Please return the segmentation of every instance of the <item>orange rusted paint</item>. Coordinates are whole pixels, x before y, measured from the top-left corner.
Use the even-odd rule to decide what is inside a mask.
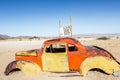
[[[72,44],[76,46],[78,49],[78,51],[69,52],[68,49],[67,47],[68,60],[69,68],[71,70],[79,70],[79,67],[83,60],[85,60],[87,57],[92,56],[100,55],[103,56],[110,57],[110,55],[104,51],[102,50],[100,50],[95,47],[87,47],[83,46],[80,42],[72,38],[57,38],[59,39],[55,39],[49,40],[44,42],[44,46],[43,47],[45,47],[45,45],[46,45],[59,42],[64,42],[68,44]],[[42,59],[41,59],[43,52],[43,50],[39,50],[38,52],[38,56],[16,56],[16,60],[26,60],[31,61],[37,63],[42,69]]]
[[[17,61],[18,60],[25,60],[33,62],[38,64],[42,70],[42,62],[41,55],[42,57],[41,53],[41,49],[40,52],[38,49],[38,54],[37,52],[38,56],[17,56],[15,57]]]

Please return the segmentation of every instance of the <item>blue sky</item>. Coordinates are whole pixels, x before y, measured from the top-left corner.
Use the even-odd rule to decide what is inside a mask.
[[[59,25],[59,20],[61,20],[61,25],[64,26],[69,25],[70,21],[69,22],[69,17],[71,14],[72,18],[73,34],[86,34],[90,33],[94,34],[101,33],[120,33],[120,0],[0,0],[0,34],[6,34],[12,36],[18,36],[22,35],[33,36],[58,36],[59,34],[59,28],[58,23]]]

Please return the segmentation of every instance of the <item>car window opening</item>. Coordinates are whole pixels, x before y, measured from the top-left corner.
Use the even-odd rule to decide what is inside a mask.
[[[73,51],[77,51],[78,50],[76,46],[71,44],[68,44],[68,48],[70,52]]]
[[[66,52],[65,44],[61,43],[63,44],[52,44],[46,47],[46,53],[61,53]]]

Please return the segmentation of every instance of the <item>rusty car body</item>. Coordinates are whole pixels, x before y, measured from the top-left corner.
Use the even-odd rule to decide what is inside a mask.
[[[22,51],[16,53],[15,56],[16,60],[12,62],[9,64],[8,65],[5,70],[5,74],[7,75],[14,70],[17,69],[21,70],[24,74],[29,75],[33,75],[38,74],[42,71],[55,72],[66,72],[75,71],[79,71],[80,75],[85,76],[89,70],[94,69],[99,69],[104,71],[105,73],[110,74],[114,74],[120,71],[120,67],[119,64],[109,52],[104,49],[101,48],[96,46],[86,46],[82,45],[79,41],[73,38],[67,37],[63,37],[65,38],[61,38],[53,39],[45,41],[41,49],[36,50]]]

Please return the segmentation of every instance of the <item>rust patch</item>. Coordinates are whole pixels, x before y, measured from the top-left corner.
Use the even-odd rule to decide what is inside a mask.
[[[109,52],[102,48],[95,46],[85,46],[87,50],[87,52],[89,55],[90,56],[94,56],[92,57],[97,56],[104,56],[109,58],[114,59],[114,58]]]
[[[51,39],[53,40],[49,40],[46,42],[58,41],[60,41],[60,39]]]
[[[72,41],[76,43],[80,42],[79,41],[73,38],[69,37],[64,37],[66,38],[60,38],[48,40],[45,42],[53,42],[58,41],[62,41],[66,42],[68,40]]]
[[[10,71],[13,71],[11,70],[16,69],[16,66],[18,61],[14,61],[10,63],[9,63],[7,67],[6,68],[4,73],[6,74],[4,75],[9,75]]]

